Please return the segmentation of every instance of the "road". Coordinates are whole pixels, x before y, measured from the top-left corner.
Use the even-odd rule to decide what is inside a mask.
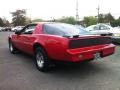
[[[72,65],[68,66],[68,65],[55,68],[52,70],[46,73],[40,72],[37,70],[34,64],[33,59],[31,56],[24,54],[21,53],[17,54],[11,54],[8,49],[7,36],[11,33],[9,32],[0,32],[0,90],[120,90],[120,47],[118,46],[116,47],[116,51],[114,55],[107,57],[101,60],[95,60],[91,62],[77,65],[76,66]]]

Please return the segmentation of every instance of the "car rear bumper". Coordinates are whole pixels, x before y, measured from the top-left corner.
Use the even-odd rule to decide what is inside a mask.
[[[100,45],[89,47],[82,48],[72,49],[67,50],[67,52],[66,59],[71,62],[78,62],[91,59],[94,59],[95,56],[93,56],[97,53],[100,53],[100,57],[104,57],[112,54],[115,52],[115,45],[111,44],[108,44],[104,45]]]

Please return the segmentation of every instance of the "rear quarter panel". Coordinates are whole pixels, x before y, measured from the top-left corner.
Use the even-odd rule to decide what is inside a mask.
[[[35,43],[39,43],[43,46],[46,51],[48,55],[51,59],[56,59],[63,60],[61,59],[65,58],[66,54],[65,51],[67,50],[68,46],[68,39],[60,36],[51,35],[45,34],[40,34],[36,36],[39,37],[36,41]]]

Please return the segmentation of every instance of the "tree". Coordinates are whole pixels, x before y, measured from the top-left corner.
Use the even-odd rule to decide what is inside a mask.
[[[76,24],[76,21],[74,17],[63,17],[55,21],[66,23],[72,24]]]
[[[0,26],[3,27],[4,25],[3,19],[1,17],[0,19]]]
[[[103,22],[107,23],[110,23],[114,21],[115,20],[113,16],[112,17],[111,13],[107,13],[109,14],[106,14],[104,19],[105,21]]]
[[[12,19],[12,23],[15,27],[16,26],[22,25],[20,26],[26,25],[26,10],[24,9],[20,10],[16,10],[16,11],[11,13],[13,18]]]
[[[104,18],[106,17],[102,14],[99,14],[98,24],[99,23],[104,23]]]
[[[2,27],[6,26],[10,26],[10,25],[9,21],[5,18],[0,18],[0,26]]]
[[[116,20],[115,20],[111,22],[111,26],[115,27],[120,26],[120,20],[118,19]]]
[[[44,20],[40,19],[34,19],[30,22],[42,22]]]
[[[119,18],[111,22],[111,26],[115,27],[120,26],[120,16]]]
[[[112,17],[111,13],[107,13],[109,14],[100,14],[99,17],[98,23],[110,23],[114,21],[115,20],[113,16]]]
[[[5,26],[10,26],[10,22],[5,18],[3,18],[4,27]]]
[[[115,21],[114,17],[110,14],[112,13],[107,13],[109,14],[99,14],[99,18],[97,22],[97,18],[93,16],[84,17],[84,20],[83,20],[86,25],[87,26],[95,24],[98,22],[99,23],[106,23],[115,24],[113,25],[117,24],[118,25],[117,23],[119,23],[119,19],[118,21]]]
[[[97,18],[93,16],[87,16],[89,17],[84,17],[84,20],[83,20],[87,27],[88,26],[98,23],[97,22]]]

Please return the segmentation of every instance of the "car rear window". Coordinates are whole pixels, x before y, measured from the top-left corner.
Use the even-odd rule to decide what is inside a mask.
[[[49,24],[44,24],[44,33],[53,35],[66,36],[70,36],[79,35],[79,29],[73,25],[69,24],[57,23],[51,23]]]

